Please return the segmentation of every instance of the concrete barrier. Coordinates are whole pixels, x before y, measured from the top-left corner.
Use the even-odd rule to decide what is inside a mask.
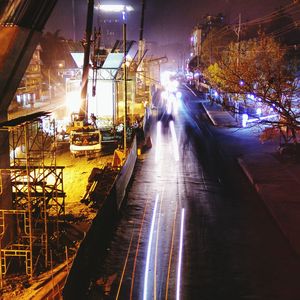
[[[96,266],[95,261],[103,260],[110,241],[115,223],[117,219],[119,210],[125,197],[127,188],[133,173],[137,157],[137,145],[136,138],[135,136],[125,163],[116,178],[111,189],[109,194],[100,210],[98,212],[91,225],[89,230],[80,245],[70,271],[67,278],[65,286],[63,290],[63,299],[86,299],[86,294],[88,290],[91,278]]]
[[[127,158],[125,163],[117,176],[116,180],[114,185],[117,209],[119,210],[122,204],[123,200],[125,196],[127,187],[132,176],[137,157],[137,143],[136,138],[135,136]]]

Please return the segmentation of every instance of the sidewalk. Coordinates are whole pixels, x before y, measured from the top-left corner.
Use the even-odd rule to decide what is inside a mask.
[[[283,233],[289,241],[295,252],[300,254],[300,163],[284,163],[267,151],[262,151],[263,146],[250,154],[246,149],[242,155],[237,158],[238,162],[245,174],[253,185],[260,197],[264,202]],[[222,111],[222,108],[216,105],[211,106],[209,103],[202,103],[203,106],[208,116],[214,125],[220,127],[231,127],[234,123],[235,119],[227,112]]]

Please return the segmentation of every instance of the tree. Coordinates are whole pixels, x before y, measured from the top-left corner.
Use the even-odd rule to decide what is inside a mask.
[[[240,99],[251,93],[256,101],[271,108],[279,117],[275,120],[264,120],[263,122],[271,125],[281,133],[285,143],[292,141],[297,144],[297,133],[300,129],[300,106],[297,97],[299,94],[299,80],[296,79],[296,69],[294,65],[288,63],[285,56],[286,50],[273,38],[260,33],[258,38],[238,43],[231,43],[227,49],[223,51],[222,58],[213,65],[209,66],[205,71],[205,75],[208,79],[213,87],[226,94],[231,93],[239,95]]]
[[[221,56],[222,51],[232,42],[236,40],[236,36],[232,29],[228,26],[229,27],[225,26],[220,29],[221,28],[214,28],[209,31],[203,42],[201,54],[201,61],[202,65],[207,66],[208,66],[219,60]]]

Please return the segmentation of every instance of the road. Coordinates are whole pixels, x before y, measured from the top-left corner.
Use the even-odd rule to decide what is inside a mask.
[[[83,291],[86,299],[205,299],[209,300],[226,299],[272,299],[285,300],[300,299],[300,290],[298,281],[300,274],[300,262],[279,230],[232,157],[223,153],[218,146],[222,141],[222,131],[216,132],[208,123],[201,109],[200,103],[188,90],[183,90],[183,99],[176,120],[153,120],[152,135],[153,147],[137,163],[135,174],[111,242],[104,260],[95,258],[94,269],[90,270],[90,286],[88,291]]]

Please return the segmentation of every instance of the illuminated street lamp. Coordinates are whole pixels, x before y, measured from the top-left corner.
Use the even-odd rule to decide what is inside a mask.
[[[130,12],[134,10],[132,6],[128,5],[118,4],[111,5],[107,4],[100,5],[100,4],[95,7],[95,8],[104,12],[120,13],[121,12]]]
[[[122,13],[123,23],[123,42],[124,60],[123,64],[124,72],[124,124],[123,128],[124,132],[124,154],[126,158],[127,146],[127,71],[126,50],[126,38],[127,40],[126,33],[126,13],[131,12],[134,10],[132,6],[128,5],[120,4],[116,4],[112,5],[106,4],[100,5],[100,4],[95,8],[104,12],[118,13]]]

